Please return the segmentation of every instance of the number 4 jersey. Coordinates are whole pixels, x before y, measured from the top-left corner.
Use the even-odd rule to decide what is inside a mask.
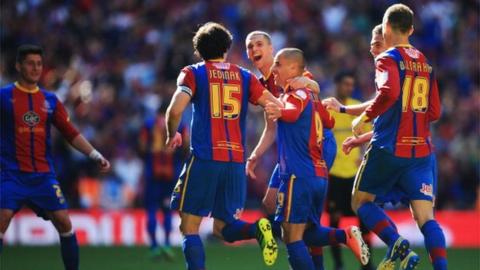
[[[376,65],[375,81],[377,89],[377,95],[372,104],[366,111],[367,119],[374,119],[374,134],[371,142],[376,147],[384,149],[398,157],[411,158],[425,157],[432,152],[432,146],[429,140],[430,134],[429,128],[430,122],[437,120],[440,116],[441,107],[438,89],[433,70],[425,56],[414,47],[407,45],[392,48],[377,57],[375,61]]]
[[[238,162],[244,162],[245,156],[246,116],[249,102],[255,104],[262,95],[265,89],[254,75],[247,70],[236,65],[223,62],[207,61],[184,67],[177,80],[177,88],[191,96],[193,105],[191,128],[191,150],[194,156],[201,159],[208,160]]]

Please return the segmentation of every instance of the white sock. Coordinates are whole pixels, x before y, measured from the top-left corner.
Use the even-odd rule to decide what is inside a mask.
[[[73,235],[75,234],[73,233],[75,233],[73,229],[71,231],[64,233],[60,233],[60,236],[63,237],[69,237]]]

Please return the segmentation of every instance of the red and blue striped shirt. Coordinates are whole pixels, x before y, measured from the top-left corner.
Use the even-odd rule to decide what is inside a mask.
[[[14,83],[0,89],[0,112],[1,110],[0,150],[1,154],[0,161],[1,170],[9,170],[27,172],[54,172],[53,161],[51,150],[51,133],[50,128],[52,124],[57,128],[68,141],[72,141],[79,133],[75,127],[70,123],[68,115],[63,105],[54,94],[42,89],[38,88],[31,90],[24,88],[17,83]]]
[[[314,94],[308,89],[287,89],[286,93],[280,97],[285,106],[282,115],[278,122],[278,146],[280,170],[281,175],[294,175],[298,177],[306,177],[315,176],[328,178],[328,170],[325,162],[323,158],[323,128],[333,128],[335,121]]]
[[[177,80],[177,86],[192,97],[193,111],[191,126],[191,150],[193,155],[201,159],[208,160],[236,162],[245,162],[245,133],[248,102],[255,104],[265,89],[254,75],[247,70],[234,64],[223,62],[205,61],[183,68]]]
[[[433,69],[424,55],[414,47],[409,45],[391,48],[376,58],[376,74],[375,79],[377,90],[377,95],[371,105],[367,108],[366,113],[369,120],[374,119],[374,134],[372,140],[373,145],[386,150],[398,157],[411,158],[418,158],[428,156],[432,151],[432,146],[429,139],[430,133],[429,127],[431,122],[440,118],[441,110],[441,105],[438,88]]]

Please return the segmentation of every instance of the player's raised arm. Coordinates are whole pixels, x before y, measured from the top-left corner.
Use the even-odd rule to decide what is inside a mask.
[[[283,108],[274,103],[267,103],[265,107],[265,111],[267,115],[270,120],[275,120],[280,119],[286,122],[295,122],[303,111],[304,110],[304,106],[309,99],[307,93],[303,90],[296,90],[295,93],[289,95],[289,96],[285,103]]]
[[[252,74],[251,76],[250,83],[250,92],[249,101],[253,104],[257,104],[263,107],[268,103],[272,103],[277,104],[277,105],[282,107],[283,105],[272,93],[265,88],[264,87],[256,77],[256,76]]]
[[[340,102],[334,97],[330,97],[323,100],[322,99],[322,103],[328,110],[332,110],[336,112],[349,114],[350,115],[359,115],[363,112],[372,104],[373,100],[371,100],[364,102],[360,104],[345,105]]]
[[[377,86],[379,92],[370,105],[365,111],[367,117],[367,121],[370,121],[379,115],[383,113],[389,109],[395,102],[398,98],[400,93],[400,83],[399,73],[396,62],[392,58],[388,57],[383,57],[378,59],[376,63],[376,71],[375,82]]]
[[[305,72],[303,76],[296,77],[287,81],[290,86],[294,89],[299,89],[308,88],[314,93],[317,95],[320,93],[320,88],[318,83],[310,76],[306,76]],[[308,74],[310,74],[309,71]]]

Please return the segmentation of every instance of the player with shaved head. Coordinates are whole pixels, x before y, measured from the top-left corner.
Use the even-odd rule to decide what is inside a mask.
[[[323,208],[326,189],[328,184],[328,170],[322,154],[323,127],[332,128],[335,122],[318,99],[309,88],[294,89],[287,84],[288,80],[302,74],[305,68],[305,59],[302,51],[296,48],[286,48],[279,51],[275,56],[272,71],[276,85],[282,88],[283,93],[280,97],[283,107],[275,103],[267,103],[265,110],[269,120],[277,121],[278,132],[279,173],[281,180],[277,201],[276,221],[282,222],[284,241],[287,246],[290,265],[294,269],[316,269],[306,246],[323,246],[336,243],[341,243],[350,247],[358,259],[365,265],[369,259],[369,251],[362,239],[358,227],[351,227],[345,230],[322,227],[320,223],[320,216]]]

